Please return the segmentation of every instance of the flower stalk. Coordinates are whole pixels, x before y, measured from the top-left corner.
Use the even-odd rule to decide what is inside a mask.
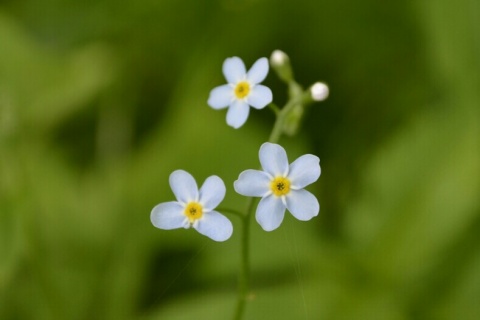
[[[242,320],[249,296],[250,284],[250,246],[249,242],[250,232],[250,222],[255,206],[255,198],[250,197],[247,199],[246,214],[241,217],[242,228],[241,231],[241,265],[238,283],[238,295],[234,318],[236,320]],[[286,124],[293,111],[300,106],[303,111],[303,106],[314,101],[311,94],[310,90],[304,90],[296,83],[290,86],[290,98],[286,105],[281,109],[272,103],[268,105],[275,112],[276,119],[268,140],[271,143],[277,143],[280,139],[283,133],[287,133]],[[297,128],[298,126],[301,118],[297,118]],[[295,81],[290,78],[291,84]]]
[[[254,198],[250,197],[247,201],[247,205],[246,214],[241,217],[242,224],[241,237],[241,265],[238,283],[238,296],[234,319],[237,320],[241,320],[243,316],[247,301],[249,296],[250,280],[250,256],[249,252],[250,246],[249,247],[250,227],[250,217],[252,213],[254,206]]]
[[[255,219],[265,231],[272,231],[279,227],[287,210],[298,220],[307,221],[318,215],[320,207],[317,198],[304,188],[318,179],[321,173],[318,157],[310,154],[302,155],[290,164],[285,149],[277,143],[283,134],[293,136],[298,132],[307,106],[314,101],[323,101],[328,95],[328,85],[318,82],[306,90],[295,81],[289,58],[283,51],[275,50],[270,59],[270,66],[287,86],[289,98],[283,109],[272,103],[272,91],[267,87],[260,84],[267,76],[269,69],[268,58],[259,58],[248,71],[240,58],[234,57],[225,60],[222,68],[227,84],[215,87],[210,93],[207,103],[214,109],[227,109],[226,123],[236,129],[242,126],[247,120],[251,108],[262,109],[268,106],[275,115],[275,121],[268,140],[260,147],[259,158],[262,170],[249,169],[242,172],[234,183],[234,188],[236,192],[247,197],[245,212],[224,208],[217,208],[225,196],[226,188],[221,178],[217,176],[209,176],[199,189],[193,176],[184,170],[177,170],[171,173],[169,180],[170,186],[177,201],[162,202],[153,208],[150,216],[152,224],[157,228],[167,230],[182,228],[191,228],[217,242],[229,240],[233,232],[233,224],[219,212],[228,212],[238,216],[241,222],[240,241],[240,271],[238,279],[238,298],[233,319],[239,320],[243,318],[247,303],[250,298],[250,238],[251,216],[256,208]],[[258,196],[261,198],[256,207]]]

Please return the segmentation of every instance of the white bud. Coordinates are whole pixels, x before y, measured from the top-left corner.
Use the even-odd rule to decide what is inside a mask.
[[[272,65],[281,66],[285,64],[288,60],[288,57],[283,51],[279,50],[274,50],[270,58]]]
[[[270,59],[270,63],[272,68],[277,74],[282,81],[289,83],[293,80],[293,72],[290,63],[289,58],[287,54],[280,50],[276,50],[271,53]]]
[[[321,101],[325,100],[328,96],[329,94],[329,90],[328,86],[324,83],[320,82],[316,82],[310,89],[311,95],[313,100],[316,101]]]

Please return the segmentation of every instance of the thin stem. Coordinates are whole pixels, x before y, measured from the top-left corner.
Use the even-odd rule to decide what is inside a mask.
[[[224,212],[233,214],[239,216],[241,218],[245,217],[244,216],[244,214],[239,211],[233,209],[221,207],[217,207],[215,210],[220,212]]]
[[[271,103],[267,106],[275,113],[273,114],[278,115],[280,111],[279,107],[275,104],[273,103]]]
[[[302,102],[305,98],[309,96],[309,92],[307,91],[300,95],[299,95],[294,98],[290,99],[284,107],[278,112],[276,120],[268,141],[273,143],[277,143],[282,135],[283,131],[284,122],[287,116],[290,112],[297,104]]]
[[[274,125],[273,129],[271,133],[268,141],[274,143],[278,142],[282,133],[283,125],[283,118],[279,117],[282,112],[280,112]],[[283,108],[282,111],[284,110]]]
[[[241,267],[238,282],[238,296],[236,308],[234,316],[234,320],[241,320],[245,310],[246,303],[248,299],[250,286],[250,261],[249,248],[250,226],[250,217],[252,216],[255,205],[255,198],[249,197],[247,201],[247,209],[245,215],[240,215],[242,224],[241,241]],[[285,119],[289,113],[297,104],[302,102],[305,98],[305,94],[298,95],[294,98],[290,99],[283,109],[279,110],[277,106],[272,103],[268,106],[276,113],[276,120],[268,141],[274,143],[278,142],[283,132],[283,127]],[[224,210],[238,215],[238,213],[234,210],[224,209]]]
[[[254,206],[254,198],[249,197],[247,204],[247,214],[242,216],[242,222],[243,226],[241,236],[241,268],[238,283],[238,296],[236,310],[234,318],[236,320],[242,319],[249,293],[250,263],[249,246],[250,224],[250,217],[252,213]]]

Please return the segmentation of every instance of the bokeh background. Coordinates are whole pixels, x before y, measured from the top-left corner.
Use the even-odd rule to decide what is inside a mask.
[[[232,184],[242,170],[258,167],[258,149],[270,132],[274,116],[269,110],[253,111],[246,125],[237,131],[225,125],[225,112],[211,110],[206,103],[210,89],[225,82],[220,68],[225,57],[240,56],[249,68],[255,60],[279,48],[289,54],[298,81],[306,87],[319,79],[328,83],[332,94],[327,101],[312,105],[299,135],[280,140],[292,160],[307,152],[321,157],[322,177],[309,188],[321,202],[321,214],[310,222],[300,222],[287,215],[280,229],[266,234],[252,219],[252,296],[245,319],[480,319],[480,61],[480,2],[475,0],[367,1],[181,0],[148,0],[128,1],[4,0],[0,5],[0,319],[230,319],[235,303],[239,256],[239,220],[229,215],[236,229],[230,241],[218,244],[191,230],[162,231],[150,225],[150,210],[160,202],[174,200],[168,184],[169,173],[180,168],[191,172],[199,183],[212,174],[220,175],[228,186],[224,206],[244,210],[245,198],[234,193]],[[285,85],[271,72],[264,83],[274,91],[274,102],[282,106],[287,97]]]

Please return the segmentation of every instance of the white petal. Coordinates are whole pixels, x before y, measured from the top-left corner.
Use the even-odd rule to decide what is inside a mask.
[[[169,178],[169,182],[172,190],[176,197],[178,201],[184,204],[189,202],[198,200],[198,188],[195,179],[187,172],[183,170],[177,170],[172,172]]]
[[[288,174],[289,167],[288,160],[285,149],[279,145],[267,142],[263,144],[260,148],[259,155],[260,162],[263,169],[273,177],[279,176],[284,176]]]
[[[247,103],[241,100],[235,100],[230,106],[227,113],[227,124],[231,126],[236,129],[242,126],[246,121],[248,117],[250,108]]]
[[[214,109],[221,109],[225,108],[230,105],[234,97],[234,93],[232,88],[229,84],[225,85],[219,86],[211,90],[208,101],[206,102]]]
[[[246,75],[246,71],[245,66],[243,62],[240,58],[236,57],[231,57],[233,58],[228,58],[224,61],[222,69],[225,77],[228,83],[233,84],[237,83],[238,81],[245,80]]]
[[[225,185],[222,179],[217,176],[211,176],[206,179],[199,192],[199,201],[202,205],[205,211],[210,211],[217,207],[224,198],[225,197],[226,189]]]
[[[262,85],[257,85],[252,88],[252,89],[249,95],[248,96],[248,101],[247,99],[248,104],[257,109],[261,109],[268,105],[268,104],[272,102],[272,94],[271,90],[267,87]]]
[[[230,238],[233,232],[233,228],[232,224],[228,218],[219,213],[215,211],[210,211],[212,212],[204,213],[203,219],[198,220],[198,224],[194,224],[194,228],[200,233],[216,241],[224,241]]]
[[[294,189],[300,189],[318,180],[319,176],[320,178],[321,171],[319,163],[320,159],[314,155],[308,154],[300,157],[295,160],[290,166],[288,177],[290,180],[291,184]]]
[[[177,202],[165,202],[167,203],[162,203],[156,206],[152,209],[150,218],[153,225],[158,228],[167,230],[179,228],[184,227],[184,224],[186,217],[183,213],[184,207]]]
[[[314,195],[307,191],[302,189],[303,190],[291,190],[286,197],[286,204],[288,209],[296,219],[306,221],[318,215],[320,209],[318,200]]]
[[[271,231],[278,228],[283,220],[285,212],[285,207],[280,197],[278,197],[271,195],[261,199],[258,205],[256,212],[256,219],[257,221],[265,231]]]
[[[253,84],[257,84],[261,82],[265,79],[267,75],[269,70],[269,66],[268,59],[266,58],[259,58],[254,64],[248,72],[247,75],[247,80]]]
[[[242,195],[252,197],[262,197],[266,195],[270,191],[270,187],[271,177],[266,173],[262,171],[249,169],[244,171],[240,174],[238,179],[234,183],[234,188],[236,192]]]

